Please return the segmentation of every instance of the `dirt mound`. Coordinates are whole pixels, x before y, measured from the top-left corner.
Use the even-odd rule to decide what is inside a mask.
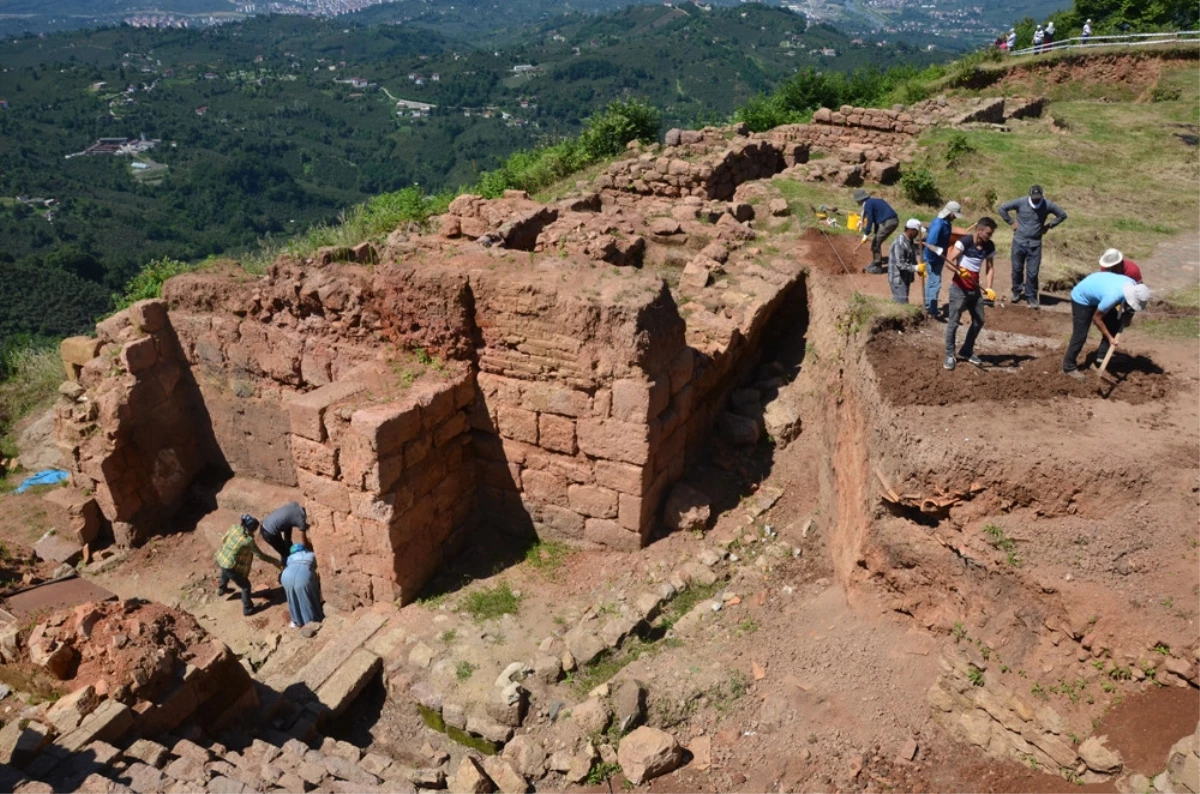
[[[1066,377],[1061,373],[1063,352],[1061,344],[1039,346],[1005,344],[1004,337],[999,340],[980,339],[976,351],[985,364],[981,369],[962,362],[953,372],[942,369],[944,343],[943,326],[923,326],[907,333],[885,332],[877,335],[868,346],[867,353],[878,379],[880,391],[886,400],[895,405],[946,405],[984,401],[1049,400],[1070,397],[1099,400],[1109,393],[1110,387],[1101,384],[1093,369],[1086,370],[1088,378],[1077,381]],[[1136,404],[1161,399],[1174,389],[1173,381],[1151,358],[1141,355],[1133,357],[1117,354],[1108,367],[1119,381],[1107,399]],[[959,340],[965,335],[965,329],[960,329]],[[913,377],[915,373],[924,373],[925,377]]]
[[[858,239],[851,235],[839,234],[818,228],[808,228],[801,236],[801,240],[808,244],[808,254],[805,263],[814,269],[834,275],[850,275],[862,272],[863,264],[856,264],[860,260],[864,263],[869,260],[870,250],[865,245],[859,248]]]
[[[1151,87],[1156,84],[1162,70],[1186,66],[1195,60],[1181,57],[1163,57],[1154,53],[1085,55],[1048,62],[1035,63],[1010,69],[994,84],[1005,89],[1019,90],[1029,88],[1032,83],[1090,85],[1121,85],[1138,89]]]

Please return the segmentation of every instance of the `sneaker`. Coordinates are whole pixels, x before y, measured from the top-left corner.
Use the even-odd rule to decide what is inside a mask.
[[[955,370],[957,362],[954,356],[947,356],[944,361],[944,369],[949,370]]]
[[[864,268],[864,272],[868,274],[881,274],[887,272],[884,269],[876,264],[872,264]]]
[[[963,356],[963,360],[973,365],[978,367],[983,365],[983,361],[976,355],[972,354],[972,355],[964,357]]]
[[[1024,298],[1022,294],[1013,294],[1011,297],[1011,302],[1014,304],[1018,304],[1024,301]]]
[[[1086,376],[1080,369],[1076,369],[1074,370],[1064,370],[1064,375],[1076,380],[1085,380]]]
[[[292,629],[297,629],[301,628],[300,625],[293,621],[289,621],[289,627]]]
[[[1040,305],[1037,299],[1032,299],[1027,302],[1028,309],[1036,310],[1040,309]]]

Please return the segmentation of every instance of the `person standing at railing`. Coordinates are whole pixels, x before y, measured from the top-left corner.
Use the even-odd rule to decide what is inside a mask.
[[[1045,35],[1044,29],[1038,24],[1033,36],[1033,40],[1034,54],[1041,54],[1043,46]]]
[[[1007,39],[1007,48],[1010,53],[1014,52],[1016,50],[1017,36],[1015,29],[1010,29]]]
[[[1044,52],[1053,49],[1053,45],[1055,33],[1055,27],[1053,21],[1050,21],[1047,25],[1044,32]]]
[[[1088,40],[1092,34],[1091,19],[1087,19],[1082,29],[1081,42],[1083,44],[1087,44]]]

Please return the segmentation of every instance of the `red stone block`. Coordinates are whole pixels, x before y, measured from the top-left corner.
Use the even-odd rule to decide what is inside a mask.
[[[580,450],[591,457],[613,460],[640,465],[648,462],[650,453],[648,438],[648,427],[644,424],[635,424],[616,420],[582,419],[577,424],[577,437]]]
[[[318,442],[324,441],[326,436],[323,421],[325,412],[330,406],[347,399],[364,390],[363,384],[343,381],[332,383],[292,399],[286,405],[290,420],[292,433]]]
[[[126,344],[122,350],[121,359],[123,367],[131,373],[136,374],[154,366],[158,359],[158,354],[154,338],[150,336],[145,336]]]
[[[585,534],[585,521],[584,517],[569,509],[552,505],[544,505],[536,509],[536,514],[545,531],[549,533],[552,538],[576,542],[583,541]]]
[[[449,418],[436,428],[433,434],[433,442],[435,446],[442,446],[466,431],[468,427],[467,415],[462,411],[455,411]]]
[[[547,504],[565,507],[569,506],[568,484],[564,477],[548,472],[535,470],[525,470],[522,474],[522,481],[524,498],[537,504]]]
[[[377,460],[366,472],[362,482],[363,490],[373,493],[383,493],[391,491],[392,489],[405,473],[405,463],[402,453],[398,452]]]
[[[568,490],[569,507],[575,511],[589,517],[600,518],[616,518],[618,507],[617,492],[595,486],[583,485],[569,485]]]
[[[366,439],[371,449],[382,454],[398,450],[404,444],[417,436],[421,429],[421,412],[412,401],[406,400],[402,402],[369,407],[354,412],[351,421],[351,427],[354,433]]]
[[[573,456],[577,450],[575,434],[575,423],[570,419],[547,413],[538,416],[538,438],[542,447],[551,450]]]
[[[627,494],[640,495],[648,485],[651,472],[645,467],[605,460],[596,460],[595,465],[595,479],[598,484]]]
[[[500,405],[497,410],[497,417],[500,434],[506,438],[534,445],[538,444],[538,428],[537,413],[508,405]]]
[[[300,487],[306,498],[316,501],[336,512],[350,513],[349,491],[345,485],[334,480],[316,475],[302,469],[297,471],[297,477]]]
[[[558,383],[540,382],[526,382],[521,385],[521,396],[520,405],[527,410],[550,413],[575,418],[589,415],[592,410],[591,399],[587,393],[571,389]],[[511,404],[515,404],[517,400],[505,400]]]
[[[297,466],[301,468],[336,480],[339,476],[338,455],[338,449],[326,444],[319,443],[300,436],[292,436],[291,441],[291,448]]]
[[[442,381],[430,380],[423,380],[416,383],[409,392],[416,404],[420,406],[423,426],[428,430],[436,427],[447,419],[455,409],[455,389],[453,384],[448,384]]]
[[[641,547],[640,535],[622,528],[616,521],[606,519],[588,518],[585,523],[583,538],[585,542],[593,544],[617,551],[634,551]]]

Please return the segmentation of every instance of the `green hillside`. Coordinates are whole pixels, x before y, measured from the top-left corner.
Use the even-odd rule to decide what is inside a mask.
[[[577,14],[532,29],[519,44],[503,49],[479,49],[409,25],[358,26],[298,17],[270,17],[200,31],[111,28],[0,42],[0,137],[15,144],[0,148],[0,263],[69,272],[86,283],[68,285],[79,312],[0,311],[0,332],[58,335],[84,328],[105,294],[118,290],[144,263],[163,256],[186,260],[254,248],[260,240],[294,236],[313,224],[333,222],[344,209],[371,196],[417,185],[431,193],[472,183],[514,151],[577,133],[583,119],[620,97],[635,97],[659,108],[664,125],[689,125],[728,118],[737,107],[799,68],[850,69],[865,63],[926,62],[934,56],[907,49],[859,46],[824,25],[806,28],[803,16],[759,5],[703,11],[689,3],[679,7],[636,6],[602,17]],[[159,142],[135,156],[77,155],[100,138],[140,138]],[[837,56],[819,55],[820,48],[836,48]]]

